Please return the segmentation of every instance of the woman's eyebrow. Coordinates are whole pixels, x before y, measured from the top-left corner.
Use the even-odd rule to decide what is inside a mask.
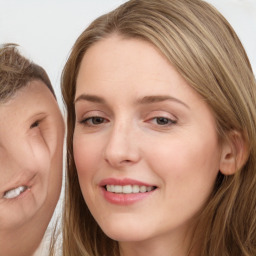
[[[187,105],[187,104],[180,100],[174,97],[167,95],[155,95],[153,96],[146,96],[136,101],[138,102],[135,103],[142,104],[148,104],[161,102],[166,101],[173,101],[183,105],[184,106],[189,109],[191,108]]]
[[[183,105],[184,106],[189,109],[191,108],[187,105],[187,104],[180,100],[174,97],[167,95],[155,95],[153,96],[146,96],[141,98],[137,100],[136,101],[137,104],[148,104],[161,102],[166,101],[173,101]],[[77,97],[74,101],[74,103],[81,101],[86,101],[103,104],[106,104],[106,100],[101,97],[95,95],[85,94],[81,94],[81,95]]]
[[[92,102],[99,103],[103,104],[107,102],[101,97],[94,95],[85,94],[81,94],[81,95],[77,97],[74,101],[74,103],[78,102],[79,101],[87,101]]]

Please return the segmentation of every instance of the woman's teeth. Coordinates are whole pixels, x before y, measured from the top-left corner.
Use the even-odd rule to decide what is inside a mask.
[[[18,196],[26,190],[27,190],[28,187],[26,186],[21,186],[16,188],[5,192],[3,197],[7,199],[11,199],[14,198]]]
[[[131,185],[127,185],[123,186],[119,185],[106,185],[106,189],[108,192],[117,193],[131,194],[132,193],[143,193],[152,191],[155,187],[153,186],[147,186]]]

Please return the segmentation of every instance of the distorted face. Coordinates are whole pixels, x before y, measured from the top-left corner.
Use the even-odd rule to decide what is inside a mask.
[[[194,218],[203,206],[212,191],[221,163],[221,146],[217,135],[215,121],[209,108],[201,98],[155,48],[148,43],[137,39],[125,39],[115,35],[94,44],[85,54],[78,73],[75,106],[76,121],[73,139],[74,157],[83,196],[92,214],[105,233],[112,238],[122,242],[143,242],[179,236],[184,238],[185,234],[192,225]]]
[[[56,101],[53,95],[43,82],[35,80],[19,90],[9,101],[0,103],[0,183],[0,230],[10,231],[28,223],[46,204],[55,205],[59,196],[61,184],[62,156],[62,148],[64,132],[64,126],[62,116]],[[46,209],[44,214],[48,214]],[[47,210],[52,211],[52,209]]]

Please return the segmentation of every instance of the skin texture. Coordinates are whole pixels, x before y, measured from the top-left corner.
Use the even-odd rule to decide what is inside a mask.
[[[78,74],[75,101],[76,122],[74,134],[74,156],[82,192],[85,200],[94,217],[104,232],[110,237],[118,241],[120,245],[121,255],[184,255],[188,248],[191,236],[191,230],[195,224],[197,215],[204,205],[212,190],[218,173],[225,161],[227,147],[219,143],[214,118],[209,108],[197,93],[193,91],[189,85],[155,48],[146,42],[135,39],[124,39],[116,35],[112,35],[92,46],[85,54]],[[129,184],[125,179],[130,179],[157,188],[140,199],[130,204],[130,195],[118,197],[124,203],[118,204],[106,200],[103,185],[106,179],[115,179],[116,183]]]
[[[0,156],[1,168],[0,173],[1,177],[0,184],[0,255],[31,255],[39,244],[47,227],[57,202],[60,193],[62,174],[62,152],[64,132],[64,126],[63,119],[56,101],[53,95],[43,82],[35,80],[31,82],[20,90],[8,101],[0,104],[0,116],[1,120],[0,133]],[[15,198],[10,199],[4,198],[5,192],[9,190],[24,185],[29,187],[26,191]]]

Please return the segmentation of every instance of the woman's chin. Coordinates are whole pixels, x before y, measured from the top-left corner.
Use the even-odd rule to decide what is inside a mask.
[[[7,200],[1,205],[0,214],[0,219],[4,220],[0,225],[2,230],[8,230],[17,229],[25,224],[34,218],[34,216],[38,213],[45,203],[46,197],[46,193],[39,193],[32,189],[27,191],[22,195],[14,199]]]
[[[129,227],[127,224],[127,227],[118,227],[115,225],[111,226],[113,227],[107,228],[105,227],[103,230],[104,233],[113,240],[120,242],[136,242],[143,241],[147,239],[147,235],[145,231],[144,233],[138,226],[137,228]]]

